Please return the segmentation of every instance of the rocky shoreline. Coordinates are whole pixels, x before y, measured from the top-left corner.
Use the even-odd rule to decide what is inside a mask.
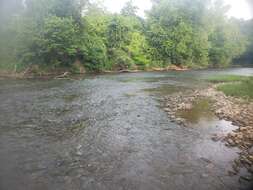
[[[240,168],[247,168],[248,172],[252,174],[252,175],[244,178],[244,179],[249,181],[253,181],[253,103],[249,101],[238,98],[230,97],[227,96],[222,92],[216,90],[217,86],[213,85],[205,89],[197,90],[193,91],[193,89],[183,93],[176,93],[165,98],[165,106],[164,110],[168,113],[168,117],[172,120],[171,121],[183,126],[187,127],[189,124],[185,119],[178,116],[178,112],[185,111],[193,109],[195,103],[199,100],[205,98],[210,100],[211,104],[211,109],[217,117],[221,120],[231,121],[233,125],[237,126],[239,128],[226,135],[214,134],[211,140],[217,141],[221,141],[225,142],[226,146],[233,147],[238,147],[241,151],[238,158],[234,162],[232,167],[234,171],[228,171],[229,175],[236,175],[240,172]]]

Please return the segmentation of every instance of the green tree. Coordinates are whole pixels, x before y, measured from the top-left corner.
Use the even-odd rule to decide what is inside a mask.
[[[247,42],[246,50],[244,54],[237,59],[236,62],[240,64],[253,64],[253,21],[252,19],[250,20],[245,21],[239,20],[237,20],[237,24],[239,27]]]
[[[185,65],[193,67],[205,67],[210,64],[214,66],[225,66],[232,62],[233,59],[239,56],[243,53],[246,44],[244,38],[240,32],[239,27],[226,17],[226,11],[229,9],[219,0],[214,2],[207,0],[203,1],[199,0],[189,1],[191,0],[173,0],[169,1],[163,0],[153,1],[153,7],[148,15],[148,27],[147,38],[152,49],[153,59],[155,60],[159,59],[166,65],[171,63],[177,65]]]
[[[77,62],[92,71],[131,69],[144,69],[155,66],[166,67],[171,64],[190,67],[227,66],[237,58],[252,60],[252,30],[252,21],[246,22],[226,18],[226,11],[230,8],[224,5],[221,0],[152,0],[153,6],[147,15],[147,19],[140,18],[137,14],[138,9],[131,0],[126,3],[120,14],[110,14],[100,3],[92,3],[88,0],[7,0],[1,0],[0,5],[0,68],[7,67],[13,69],[24,66],[35,65],[44,66],[52,68],[63,67],[71,69]],[[247,46],[246,54],[242,55]]]
[[[23,63],[30,64],[45,64],[53,66],[67,66],[73,63],[76,57],[77,53],[80,53],[79,46],[78,35],[79,33],[78,28],[73,19],[69,18],[62,18],[54,16],[51,16],[44,19],[43,30],[39,32],[39,28],[37,27],[37,23],[32,20],[25,22],[21,31],[19,35],[19,40],[20,48],[18,56]]]
[[[160,1],[156,1],[152,9],[149,13],[148,20],[148,37],[149,43],[155,51],[154,52],[154,59],[160,58],[162,62],[166,65],[170,64],[183,65],[190,64],[194,61],[198,62],[200,61],[206,60],[206,58],[200,58],[207,55],[201,51],[203,43],[202,40],[205,40],[205,38],[201,38],[201,40],[197,40],[198,36],[194,35],[196,33],[200,34],[201,28],[202,26],[195,27],[197,21],[193,22],[190,18],[196,15],[195,12],[185,10],[185,2],[181,1],[167,1],[164,0]],[[199,56],[199,59],[196,57]],[[206,47],[203,48],[206,49]]]
[[[137,15],[138,7],[133,5],[133,1],[132,0],[128,0],[130,1],[126,2],[125,6],[122,8],[121,13],[123,16],[131,16],[136,17]]]
[[[137,66],[142,69],[148,68],[150,63],[150,57],[148,56],[149,50],[149,49],[145,36],[141,33],[137,31],[131,33],[131,41],[129,45],[127,46],[127,50],[132,59]]]
[[[0,69],[13,70],[15,70],[16,66],[15,51],[16,53],[16,35],[18,27],[18,25],[14,25],[14,20],[19,20],[20,18],[20,14],[22,13],[23,9],[22,1],[18,0],[1,0],[0,3]]]
[[[107,40],[107,30],[108,24],[110,17],[106,12],[106,11],[96,5],[90,5],[88,11],[83,19],[83,24],[84,28],[81,40],[82,46],[81,46],[85,53],[81,58],[81,59],[84,63],[84,64],[89,70],[98,71],[105,69],[112,69],[107,67],[108,63],[107,52],[107,46],[106,48]]]
[[[73,63],[76,57],[77,53],[80,53],[78,37],[79,32],[77,26],[72,18],[62,18],[54,16],[45,19],[45,28],[42,34],[43,37],[41,41],[42,49],[42,55],[45,59],[46,63],[58,64],[67,65]]]
[[[209,49],[210,65],[216,67],[222,66],[221,67],[227,66],[232,63],[235,58],[237,58],[243,54],[247,45],[246,40],[241,31],[239,26],[234,19],[227,19],[225,15],[229,8],[230,7],[225,6],[222,1],[216,1],[216,2],[211,10],[209,18],[212,18],[212,23],[210,20],[210,29],[209,39],[210,47]]]

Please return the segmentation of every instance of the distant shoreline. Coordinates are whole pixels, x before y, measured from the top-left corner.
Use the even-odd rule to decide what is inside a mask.
[[[233,68],[253,68],[253,65],[231,65],[230,67],[224,68],[214,68],[216,67],[208,68],[182,68],[171,66],[173,67],[170,66],[166,68],[152,68],[144,70],[133,70],[129,69],[116,71],[108,70],[97,72],[74,73],[73,73],[69,71],[68,70],[59,72],[57,71],[48,72],[40,73],[32,73],[16,72],[0,71],[0,79],[8,79],[6,78],[15,79],[54,79],[75,78],[75,76],[82,76],[110,74],[134,73],[145,72],[164,72],[175,71],[179,72],[199,70],[219,70]]]

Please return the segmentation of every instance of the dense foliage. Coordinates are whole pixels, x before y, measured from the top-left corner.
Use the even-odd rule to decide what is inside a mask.
[[[87,0],[2,0],[0,7],[0,69],[11,70],[23,69],[35,66],[41,68],[68,68],[72,70],[77,66],[92,71],[136,69],[148,69],[154,67],[166,67],[171,65],[184,66],[196,68],[211,67],[220,67],[227,66],[236,60],[252,62],[253,48],[253,22],[226,18],[226,12],[228,8],[219,0],[215,1],[205,0],[152,0],[153,6],[144,19],[137,16],[138,8],[134,6],[132,1],[127,2],[120,14],[112,14],[106,11],[100,3],[92,3]]]

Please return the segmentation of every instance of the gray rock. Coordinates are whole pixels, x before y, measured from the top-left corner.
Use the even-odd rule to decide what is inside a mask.
[[[249,154],[253,154],[253,146],[249,149],[248,153],[249,151]]]

